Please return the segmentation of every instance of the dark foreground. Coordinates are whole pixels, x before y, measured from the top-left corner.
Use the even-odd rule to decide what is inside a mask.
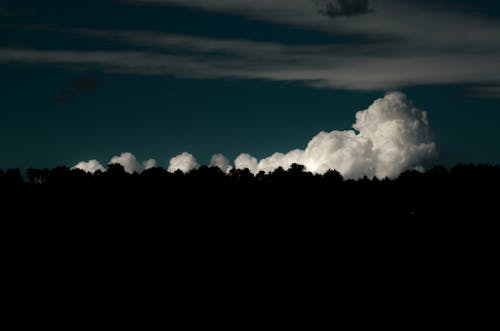
[[[23,181],[18,172],[13,169],[0,175],[0,184],[3,232],[7,258],[18,269],[29,273],[67,275],[94,275],[174,272],[180,263],[194,265],[211,261],[228,266],[235,264],[259,265],[263,268],[274,268],[283,262],[302,261],[324,268],[347,266],[368,268],[386,263],[396,267],[400,262],[439,266],[467,261],[481,264],[492,258],[497,247],[500,168],[485,166],[458,166],[449,172],[439,166],[425,173],[407,172],[396,180],[374,180],[344,181],[338,173],[330,172],[323,176],[314,176],[297,167],[267,175],[252,176],[246,171],[234,171],[228,176],[213,168],[202,168],[187,175],[168,173],[161,169],[151,169],[140,175],[127,175],[120,166],[113,165],[107,173],[89,174],[65,168],[49,170],[28,170],[29,180]]]

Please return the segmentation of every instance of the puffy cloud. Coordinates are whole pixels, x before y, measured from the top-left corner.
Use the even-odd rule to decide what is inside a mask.
[[[234,161],[236,169],[249,169],[252,173],[256,174],[258,170],[258,160],[254,157],[248,154],[244,153],[242,153]]]
[[[234,161],[236,169],[249,169],[251,173],[256,174],[261,171],[268,173],[280,167],[288,170],[293,163],[304,165],[307,170],[321,175],[329,170],[336,170],[348,179],[355,179],[365,176],[383,178],[387,177],[394,178],[404,171],[410,169],[421,170],[427,161],[431,160],[437,153],[432,131],[427,118],[427,113],[415,107],[402,92],[389,92],[384,97],[374,101],[367,109],[357,112],[353,130],[325,132],[321,132],[311,139],[304,150],[296,149],[286,153],[276,153],[259,161],[254,157],[245,153],[240,154]],[[113,157],[109,163],[117,163],[122,165],[129,174],[158,166],[154,159],[150,159],[140,164],[132,153],[123,153],[119,156]],[[186,173],[200,166],[192,154],[185,152],[172,158],[168,168],[169,172],[181,171]],[[210,166],[215,166],[227,173],[231,168],[228,160],[223,154],[214,154],[210,162]],[[81,162],[74,167],[92,173],[98,170],[105,171],[104,167],[96,160]]]
[[[85,171],[85,172],[94,173],[99,170],[103,172],[107,170],[101,165],[101,163],[97,160],[93,159],[93,160],[86,161],[82,161],[75,165],[72,169],[79,169]]]
[[[108,164],[118,164],[122,165],[127,173],[132,174],[135,172],[140,174],[143,170],[143,166],[138,162],[136,158],[133,154],[128,152],[125,152],[118,156],[115,156],[110,160]]]
[[[230,171],[232,167],[230,166],[230,162],[227,157],[222,154],[214,154],[211,159],[209,166],[213,167],[217,167],[221,169],[222,171],[226,173]]]
[[[417,108],[408,100],[404,94],[397,92],[387,93],[384,98],[376,100],[367,110],[358,112],[356,116],[357,121],[353,126],[359,133],[359,137],[370,139],[373,143],[374,160],[376,165],[375,169],[377,177],[393,177],[398,175],[406,169],[418,167],[424,161],[436,155],[436,147],[433,141],[433,134],[428,121],[426,112]]]
[[[199,166],[195,158],[192,154],[185,152],[181,154],[174,157],[170,159],[170,161],[168,169],[169,172],[175,172],[178,170],[182,171],[183,173],[187,173],[192,170],[198,168]]]
[[[154,159],[149,159],[145,161],[144,161],[142,165],[143,165],[144,170],[146,170],[157,167],[157,161]]]
[[[297,163],[302,164],[304,156],[304,151],[296,149],[286,154],[280,153],[276,153],[269,157],[261,160],[257,165],[258,171],[270,172],[274,170],[279,167],[283,167],[287,171],[293,163]]]
[[[260,171],[271,172],[280,166],[287,170],[292,163],[303,164],[310,172],[322,174],[331,169],[337,170],[346,178],[359,178],[363,176],[383,178],[388,177],[396,177],[403,171],[409,169],[421,169],[422,164],[436,155],[436,147],[433,141],[433,135],[427,119],[427,113],[417,108],[408,100],[404,94],[397,92],[390,92],[385,97],[375,101],[368,109],[356,113],[356,122],[352,125],[355,130],[343,131],[321,132],[310,141],[305,150],[294,150],[286,154],[277,153],[257,163],[256,159],[247,154],[242,154],[234,161],[237,168],[248,168],[254,174]]]
[[[340,172],[346,178],[358,178],[365,175],[372,177],[374,173],[373,144],[369,139],[359,136],[353,131],[334,131],[329,133],[321,132],[312,139],[307,146],[303,163],[309,171],[316,173],[324,173],[330,169],[334,169]]]

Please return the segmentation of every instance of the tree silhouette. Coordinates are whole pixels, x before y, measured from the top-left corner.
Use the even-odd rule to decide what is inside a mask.
[[[126,176],[127,174],[124,168],[121,164],[115,163],[108,165],[108,169],[106,173],[107,176],[111,178],[122,178]]]
[[[334,170],[328,170],[324,175],[325,180],[329,181],[330,182],[334,182],[338,183],[343,181],[343,177],[342,176],[338,171]]]
[[[190,253],[208,254],[212,252],[237,258],[250,256],[265,260],[288,254],[295,256],[302,255],[327,261],[358,252],[365,254],[390,243],[391,251],[404,251],[401,247],[411,242],[422,250],[436,242],[459,248],[460,243],[448,242],[452,238],[464,238],[470,245],[488,242],[485,235],[498,233],[495,215],[497,203],[496,190],[500,184],[500,166],[458,165],[450,170],[437,166],[426,172],[408,171],[393,179],[363,178],[359,180],[345,180],[337,170],[331,170],[322,175],[309,173],[302,165],[294,164],[287,170],[280,168],[273,172],[253,174],[247,169],[233,169],[227,174],[216,167],[203,166],[186,174],[181,172],[171,173],[162,168],[151,168],[139,174],[128,175],[120,164],[110,164],[106,172],[87,173],[81,170],[62,167],[51,169],[28,169],[24,180],[19,169],[0,170],[0,196],[3,223],[18,229],[7,233],[13,234],[6,243],[24,248],[17,258],[23,259],[25,254],[41,257],[36,261],[50,268],[56,263],[67,267],[74,256],[89,268],[99,268],[113,263],[134,264],[137,249],[147,253],[141,254],[141,263],[156,264],[168,257]]]
[[[3,183],[8,186],[13,187],[20,187],[24,182],[23,178],[21,174],[20,169],[9,169],[4,173],[3,178]]]

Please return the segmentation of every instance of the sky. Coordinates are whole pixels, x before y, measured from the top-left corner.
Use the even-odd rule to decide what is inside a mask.
[[[231,162],[245,152],[260,160],[272,155],[301,149],[300,159],[309,164],[328,158],[324,163],[346,168],[345,173],[395,174],[404,168],[388,167],[389,163],[398,162],[409,168],[432,162],[450,166],[457,163],[500,163],[500,5],[499,1],[359,0],[84,0],[64,1],[0,0],[0,168],[72,166],[83,160],[97,159],[103,164],[127,151],[142,162],[151,158],[165,168],[185,159],[194,164],[209,164],[214,153],[223,153]],[[385,115],[395,107],[400,110],[390,121],[406,121],[391,138],[390,145],[399,153],[389,156],[387,141],[378,139],[387,133],[358,128],[364,123],[356,113]],[[328,135],[320,153],[313,152],[321,131],[339,133]],[[353,148],[365,145],[377,152],[355,154],[355,167],[351,166]],[[365,166],[365,158],[378,158]],[[384,124],[378,116],[373,123]],[[423,163],[422,149],[428,152]],[[416,130],[409,121],[420,124]],[[192,161],[185,151],[196,157]]]

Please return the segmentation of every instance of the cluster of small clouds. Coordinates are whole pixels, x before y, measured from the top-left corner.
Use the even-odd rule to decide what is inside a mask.
[[[138,162],[135,156],[132,153],[126,152],[118,156],[114,156],[110,161],[109,164],[118,164],[122,165],[127,173],[140,173],[145,170],[156,167],[158,163],[153,159],[149,159],[141,163]]]
[[[126,172],[130,174],[137,173],[141,173],[145,170],[157,167],[158,166],[157,161],[153,159],[149,159],[139,163],[136,158],[131,152],[125,152],[121,154],[112,157],[108,164],[118,164],[122,166]],[[79,169],[90,173],[94,173],[98,171],[105,172],[106,169],[98,160],[94,159],[87,161],[83,161],[76,164],[72,169]]]
[[[79,169],[85,171],[85,172],[94,173],[98,171],[104,172],[106,170],[98,160],[94,159],[87,161],[82,161],[76,164],[72,169]]]
[[[261,172],[269,173],[280,167],[286,170],[294,163],[302,165],[310,172],[322,174],[330,170],[338,170],[345,178],[355,179],[365,176],[383,178],[387,177],[392,178],[396,177],[402,172],[409,169],[421,169],[423,165],[437,156],[437,149],[433,139],[433,134],[427,118],[427,113],[415,107],[402,92],[392,92],[377,100],[367,109],[356,113],[356,121],[353,125],[354,130],[321,132],[311,139],[304,150],[296,149],[286,153],[277,153],[260,160],[249,154],[243,153],[236,157],[234,164],[235,169],[247,169],[254,174]],[[108,164],[116,163],[122,165],[127,173],[138,173],[157,166],[157,162],[152,159],[139,163],[132,153],[123,153],[112,158]],[[185,152],[170,159],[168,172],[180,171],[186,173],[200,166],[193,154]],[[233,169],[228,158],[221,154],[214,154],[208,166],[217,167],[226,173]],[[96,160],[81,162],[73,167],[92,173],[98,170],[105,171],[104,167]]]
[[[130,174],[138,173],[139,174],[146,170],[158,167],[158,162],[154,159],[149,159],[140,163],[132,153],[128,152],[124,152],[119,155],[112,157],[108,163],[108,165],[115,164],[121,165],[124,169],[124,171]],[[171,157],[167,170],[172,173],[179,171],[186,173],[198,168],[200,166],[195,158],[191,153],[184,152],[172,158]],[[104,172],[107,170],[98,160],[94,159],[92,160],[79,162],[71,169],[79,169],[90,173],[94,173],[98,171]],[[212,158],[209,166],[218,167],[224,172],[228,172],[233,168],[229,165],[229,161],[223,154],[215,154]]]

